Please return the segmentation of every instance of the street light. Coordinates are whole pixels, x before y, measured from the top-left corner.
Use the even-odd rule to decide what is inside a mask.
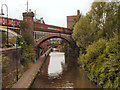
[[[8,44],[8,6],[6,4],[2,4],[1,7],[1,14],[0,15],[4,15],[3,10],[3,6],[6,6],[7,10],[7,46]]]
[[[18,54],[17,56],[18,52],[17,50],[18,38],[18,30],[16,29],[17,30],[16,33],[17,33],[16,40],[16,81],[18,81]]]

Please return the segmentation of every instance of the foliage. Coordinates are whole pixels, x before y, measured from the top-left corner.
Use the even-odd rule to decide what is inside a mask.
[[[25,31],[22,36],[23,36],[23,37],[25,41],[28,45],[33,45],[34,41],[32,36],[31,35],[28,31]]]
[[[65,56],[67,57],[71,57],[76,58],[79,56],[79,49],[76,45],[76,42],[72,40],[69,44],[67,41],[60,39],[60,40],[55,43],[59,43],[58,42],[62,45],[60,45],[60,50],[64,52],[65,52]]]
[[[64,41],[66,40],[61,40],[60,43],[61,44],[60,49],[61,51],[65,52],[66,57],[68,54],[68,49],[69,45],[68,42]]]
[[[25,22],[21,22],[20,25],[21,30],[23,31],[27,31],[29,29],[27,23]]]
[[[0,43],[1,47],[5,47],[5,46],[7,42],[7,36],[5,32],[0,32]]]
[[[95,61],[98,56],[101,55],[105,47],[106,42],[107,41],[101,38],[98,42],[95,42],[91,45],[86,48],[86,52],[88,52],[86,54],[82,54],[82,56],[78,59],[80,59],[79,63],[83,65],[83,67],[89,69],[89,66],[85,66],[88,64]]]
[[[16,38],[12,37],[10,40],[10,41],[12,44],[16,44]]]
[[[89,45],[90,45],[91,41],[93,41],[92,37],[93,29],[94,31],[93,27],[92,28],[91,30],[91,26],[94,26],[95,25],[91,25],[89,20],[88,17],[82,16],[81,17],[79,21],[78,21],[74,27],[73,33],[72,36],[74,40],[75,40],[78,47],[83,47],[84,48]]]
[[[114,36],[114,33],[117,33],[117,29],[118,11],[117,13],[118,9],[118,3],[116,2],[109,3],[101,2],[97,3],[99,2],[94,2],[91,7],[91,10],[85,15],[87,16],[81,16],[81,17],[77,23],[75,24],[72,36],[74,40],[75,40],[78,47],[82,47],[84,49],[89,45],[93,43],[95,41],[99,40],[99,38],[105,38],[109,40],[110,38]]]
[[[118,2],[108,2],[110,3],[102,2],[93,2],[91,9],[85,16],[82,15],[78,22],[74,25],[73,30],[72,38],[74,39],[77,45],[80,49],[80,54],[78,60],[78,62],[84,69],[89,71],[89,73],[88,77],[89,77],[91,81],[95,82],[99,85],[105,88],[120,88],[120,49],[119,32],[119,28],[120,24],[119,13],[120,10]]]
[[[90,16],[90,21],[93,22],[95,22],[97,26],[98,30],[103,30],[104,37],[108,38],[111,37],[106,35],[108,34],[113,34],[114,29],[115,31],[117,20],[117,18],[118,14],[117,16],[118,12],[117,14],[118,8],[118,2],[108,2],[110,3],[101,2],[97,3],[99,2],[94,2],[91,7],[91,9],[89,13],[88,14],[89,18]]]
[[[33,35],[30,33],[27,23],[23,22],[21,22],[21,27],[23,40],[29,45],[33,45],[34,41]]]
[[[7,36],[5,32],[2,32],[2,44],[6,44],[7,42]]]
[[[2,61],[2,69],[2,73],[7,73],[9,69],[9,60],[7,56],[1,55],[1,58],[2,60],[1,59],[0,62]]]
[[[118,35],[115,35],[115,37],[110,39],[109,41],[108,41],[104,39],[100,39],[96,42],[95,42],[91,45],[89,45],[86,49],[87,53],[86,54],[82,54],[79,58],[79,62],[84,68],[90,72],[89,75],[90,80],[96,82],[100,85],[105,88],[116,88],[120,87],[120,85],[118,79],[119,78],[120,78],[119,74],[120,72],[120,53],[118,49],[119,47],[120,49],[120,44],[118,44],[119,40],[118,42]]]
[[[32,46],[34,42],[33,37],[30,32],[27,24],[28,23],[22,22],[21,23],[22,37],[23,38],[19,39],[23,41],[23,44],[21,50],[21,57],[20,61],[21,59],[21,64],[25,66],[29,66],[27,65],[31,62],[33,55],[34,57],[35,52],[34,54],[34,48]]]
[[[21,47],[23,42],[23,40],[24,42],[23,37],[19,37],[17,40],[17,42]]]
[[[30,63],[32,58],[34,55],[34,50],[31,45],[27,45],[25,41],[23,45],[22,44],[21,53],[21,64],[25,66],[26,66]]]
[[[61,43],[61,39],[59,39],[54,43],[56,44],[60,44]]]

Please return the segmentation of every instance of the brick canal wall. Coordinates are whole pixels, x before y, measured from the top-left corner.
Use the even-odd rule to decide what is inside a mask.
[[[13,48],[0,49],[0,56],[3,55],[3,56],[8,58],[8,65],[7,70],[5,73],[3,70],[2,77],[2,86],[3,88],[7,87],[9,83],[10,83],[14,80],[16,79],[16,64],[18,61],[18,67],[20,67],[20,55],[21,47],[18,47],[16,52],[16,47],[11,47]],[[6,63],[2,63],[2,65],[4,64]]]

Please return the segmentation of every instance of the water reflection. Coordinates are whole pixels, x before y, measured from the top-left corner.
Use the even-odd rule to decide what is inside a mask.
[[[62,68],[62,64],[61,63],[65,64],[65,57],[64,53],[55,52],[51,52],[50,55],[46,61],[46,64],[44,66],[42,70],[36,78],[36,79],[33,84],[31,88],[98,88],[98,86],[94,85],[96,84],[91,83],[89,79],[87,77],[87,72],[81,69],[80,68],[80,67],[71,66],[69,70],[68,67],[63,73],[64,68]]]
[[[52,52],[48,55],[50,55],[50,62],[48,68],[48,75],[51,77],[52,76],[56,77],[60,75],[61,73],[62,75],[63,67],[62,67],[65,63],[65,57],[64,53],[58,52]]]

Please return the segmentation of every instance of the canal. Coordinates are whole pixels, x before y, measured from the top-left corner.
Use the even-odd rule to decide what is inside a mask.
[[[36,78],[31,87],[32,88],[99,88],[98,86],[91,82],[90,81],[87,76],[87,72],[83,70],[79,67],[77,67],[73,65],[70,66],[72,67],[67,67],[67,65],[65,63],[65,56],[63,52],[51,52],[48,57],[45,64],[44,65],[41,71]]]

